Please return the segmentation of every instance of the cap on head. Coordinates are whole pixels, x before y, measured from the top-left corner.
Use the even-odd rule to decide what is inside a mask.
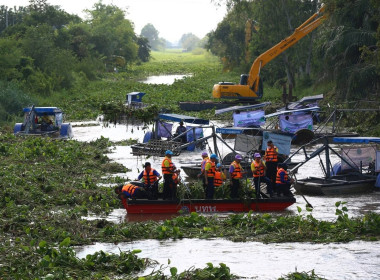
[[[173,152],[171,150],[167,150],[165,153],[165,155],[173,155]]]
[[[217,168],[221,167],[221,164],[219,162],[216,166]]]
[[[240,160],[242,160],[242,156],[240,154],[236,154],[238,155],[235,155],[235,159]]]
[[[202,155],[203,158],[204,156],[207,157],[208,155],[208,153],[207,152],[203,152]]]
[[[151,164],[150,162],[146,162],[144,165],[145,168],[152,165]]]
[[[254,156],[256,158],[261,158],[261,157],[260,153],[255,153]]]
[[[211,154],[210,157],[212,159],[217,159],[217,155],[215,154]]]

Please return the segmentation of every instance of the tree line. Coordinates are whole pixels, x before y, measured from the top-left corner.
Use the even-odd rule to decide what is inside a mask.
[[[375,0],[324,0],[326,18],[322,25],[264,67],[261,72],[261,76],[266,84],[273,86],[287,84],[291,85],[295,88],[305,86],[317,86],[323,84],[331,84],[334,99],[352,101],[364,99],[378,100],[379,96],[380,68],[380,2]],[[257,0],[253,1],[235,0],[220,1],[228,6],[228,12],[224,19],[219,23],[216,29],[208,34],[209,39],[207,45],[208,50],[222,59],[225,69],[239,68],[247,72],[255,58],[291,34],[296,28],[317,11],[323,3],[317,0]]]

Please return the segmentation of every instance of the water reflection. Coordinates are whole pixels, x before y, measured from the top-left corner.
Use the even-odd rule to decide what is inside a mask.
[[[140,81],[141,82],[147,84],[163,84],[170,85],[172,84],[177,80],[183,79],[185,77],[189,77],[192,75],[161,75],[157,76],[150,76],[145,79]]]
[[[379,279],[380,275],[378,265],[380,242],[372,242],[356,241],[348,243],[315,244],[309,243],[296,243],[264,244],[257,242],[233,242],[221,239],[204,240],[196,239],[185,239],[181,240],[167,240],[163,241],[151,240],[146,240],[127,243],[120,243],[116,245],[107,243],[97,243],[93,245],[77,248],[77,256],[81,258],[100,250],[117,254],[122,251],[141,249],[139,257],[152,259],[159,262],[157,268],[161,265],[166,266],[169,258],[171,262],[170,267],[176,267],[181,272],[192,267],[204,268],[209,261],[215,265],[223,263],[230,267],[232,273],[246,279],[276,279],[290,272],[299,271],[310,271],[314,269],[317,274],[328,279]],[[142,274],[146,275],[155,268],[150,268]],[[164,274],[170,274],[168,267]]]

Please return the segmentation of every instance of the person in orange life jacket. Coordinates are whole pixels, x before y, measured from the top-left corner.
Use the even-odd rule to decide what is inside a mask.
[[[176,131],[175,136],[177,136],[185,132],[186,132],[186,127],[184,125],[183,121],[180,121],[180,126],[177,127]],[[187,135],[185,134],[180,137],[182,143],[186,143],[187,141]]]
[[[218,159],[216,154],[211,154],[209,159],[206,161],[204,171],[205,182],[207,186],[206,191],[206,199],[213,199],[214,193],[214,179],[215,175],[216,167],[215,163],[217,160]]]
[[[209,158],[207,152],[203,152],[201,156],[202,156],[201,168],[201,172],[202,173],[198,174],[198,178],[202,178],[203,186],[205,192],[206,192],[207,184],[206,186],[204,172],[205,165],[207,161],[208,159],[209,161]]]
[[[277,166],[278,162],[278,149],[273,143],[270,139],[267,143],[267,148],[265,152],[264,158],[266,165],[267,168],[266,173],[266,177],[267,177],[271,180],[272,184],[272,189],[274,192],[276,185]]]
[[[147,194],[144,188],[143,187],[139,187],[131,183],[127,183],[126,185],[122,184],[115,188],[115,193],[118,194],[119,198],[130,198],[134,199],[139,198],[147,198]]]
[[[172,155],[173,155],[172,151],[168,150],[165,153],[165,157],[162,162],[162,171],[164,178],[163,199],[170,199],[175,200],[176,198],[176,186],[173,181],[173,174],[175,173],[179,173],[180,171],[181,170],[177,170],[171,159]]]
[[[162,177],[155,169],[151,168],[151,163],[147,161],[144,165],[144,169],[139,175],[137,179],[138,180],[144,179],[144,185],[145,189],[149,191],[151,194],[153,199],[157,199],[158,197],[158,182]]]
[[[222,166],[219,162],[216,166],[216,168],[214,180],[214,186],[217,187],[221,186],[226,178],[225,174],[224,173],[221,169]]]
[[[279,163],[278,165],[279,167],[277,172],[276,181],[276,191],[279,197],[282,193],[283,194],[286,196],[292,197],[293,195],[291,191],[290,192],[290,187],[294,180],[289,178],[287,170],[287,164],[283,163]]]
[[[242,179],[244,173],[240,164],[242,157],[239,153],[235,156],[235,160],[231,163],[229,170],[230,177],[231,181],[231,198],[238,198],[238,191],[240,187],[240,179]]]
[[[261,159],[261,157],[260,153],[255,153],[254,156],[254,160],[251,164],[251,168],[253,176],[255,189],[256,197],[256,198],[260,198],[261,194],[260,186],[261,182],[262,182],[266,183],[267,187],[267,194],[268,194],[272,197],[273,197],[273,193],[272,186],[270,179],[265,176],[265,172],[266,168],[265,162]]]

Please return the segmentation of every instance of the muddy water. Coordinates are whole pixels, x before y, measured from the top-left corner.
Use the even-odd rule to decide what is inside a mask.
[[[310,271],[314,269],[317,274],[328,279],[380,279],[380,271],[378,262],[379,256],[380,242],[370,242],[357,241],[344,244],[335,243],[331,244],[294,243],[264,244],[256,242],[233,242],[220,239],[205,240],[195,239],[185,239],[181,240],[169,240],[163,241],[149,240],[115,244],[100,243],[77,249],[77,256],[82,258],[99,250],[118,254],[119,250],[124,251],[139,249],[143,250],[138,257],[147,257],[159,262],[158,269],[160,265],[167,266],[169,258],[171,262],[170,267],[175,267],[181,272],[192,267],[199,268],[205,268],[207,261],[217,265],[222,262],[230,268],[232,273],[244,279],[276,279],[290,272],[299,271]],[[151,272],[153,267],[142,273],[145,275]],[[169,275],[169,267],[164,272]]]
[[[306,198],[314,208],[312,213],[315,218],[327,220],[332,220],[336,218],[335,213],[335,202],[340,201],[347,201],[350,216],[359,216],[371,211],[380,213],[380,192],[374,192],[372,193],[352,196],[330,197],[306,196]],[[111,125],[105,128],[101,123],[91,122],[92,126],[74,126],[79,124],[73,124],[74,139],[81,141],[92,141],[102,136],[108,138],[112,141],[119,141],[127,139],[137,139],[141,142],[146,131],[141,126],[123,125]],[[146,161],[150,161],[153,167],[160,171],[160,167],[162,158],[158,157],[151,157],[148,159],[144,157],[137,157],[132,155],[130,146],[114,146],[108,156],[113,160],[122,164],[131,170],[125,173],[116,175],[123,178],[127,181],[136,179],[138,175],[143,169],[143,165]],[[298,179],[310,176],[323,176],[323,172],[319,164],[318,156],[301,167],[296,175]],[[179,167],[186,164],[200,162],[200,149],[193,152],[185,151],[178,157],[173,158],[174,163]],[[115,222],[128,221],[132,219],[126,217],[125,211],[115,210],[108,219]],[[304,209],[306,204],[302,196],[296,195],[297,203],[288,208],[287,214],[297,214],[297,205]],[[218,141],[218,147],[223,155],[229,154],[230,149]],[[301,154],[293,159],[295,162],[303,160],[304,156]],[[332,164],[338,161],[337,156],[331,155]],[[230,139],[226,142],[233,148],[234,139]],[[211,134],[211,129],[205,129],[203,134],[207,135]],[[186,174],[181,171],[181,176],[186,180]],[[143,217],[134,217],[133,220],[145,219]],[[216,126],[222,126],[222,123],[214,122]],[[209,141],[209,145],[213,147],[212,141]],[[324,156],[322,153],[322,160]]]
[[[184,79],[183,78],[191,75],[160,75],[156,76],[150,76],[145,79],[140,81],[141,82],[147,84],[164,84],[169,85],[173,84],[176,80]]]
[[[172,261],[170,267],[177,267],[180,272],[192,267],[205,268],[207,261],[217,265],[222,262],[230,267],[231,272],[245,279],[275,279],[290,272],[315,270],[318,275],[331,279],[380,279],[380,270],[378,266],[378,260],[380,256],[380,242],[365,242],[357,241],[344,244],[320,244],[298,243],[266,244],[251,242],[244,243],[227,241],[222,239],[206,240],[183,239],[175,241],[171,240],[167,241],[146,240],[127,243],[111,244],[99,243],[77,249],[78,256],[82,257],[100,250],[116,253],[126,250],[141,249],[140,257],[149,257],[166,267],[169,259]],[[368,194],[340,197],[325,197],[307,196],[308,201],[314,206],[312,214],[316,219],[335,220],[335,201],[348,201],[349,216],[360,216],[370,211],[380,213],[380,191]],[[76,139],[80,141],[92,141],[102,136],[108,138],[112,141],[119,141],[132,138],[141,141],[145,132],[141,126],[121,125],[104,127],[99,123],[93,122],[91,126],[74,126],[73,130]],[[118,175],[128,180],[135,179],[142,169],[143,163],[147,160],[151,162],[154,168],[159,170],[162,158],[158,157],[145,158],[132,156],[130,147],[122,146],[116,146],[111,149],[109,157],[131,169],[128,173]],[[143,215],[127,215],[125,210],[121,208],[115,210],[107,217],[91,216],[87,219],[96,219],[103,218],[116,223],[142,221],[147,219],[164,220],[172,216]],[[304,178],[308,176],[323,176],[322,170],[319,166],[319,157],[299,169],[297,178]],[[184,164],[199,162],[201,150],[196,152],[184,152],[178,157],[172,158],[178,167]],[[291,215],[297,215],[297,205],[305,210],[305,202],[302,197],[297,195],[297,203],[291,206],[284,214]],[[218,142],[218,147],[224,156],[231,151]],[[294,161],[302,160],[304,156],[297,156]],[[233,148],[233,140],[227,140],[229,145]],[[332,163],[339,161],[336,157],[332,156]],[[144,272],[145,275],[151,272],[152,268]],[[205,135],[212,132],[205,130]],[[165,274],[170,274],[168,267]]]

